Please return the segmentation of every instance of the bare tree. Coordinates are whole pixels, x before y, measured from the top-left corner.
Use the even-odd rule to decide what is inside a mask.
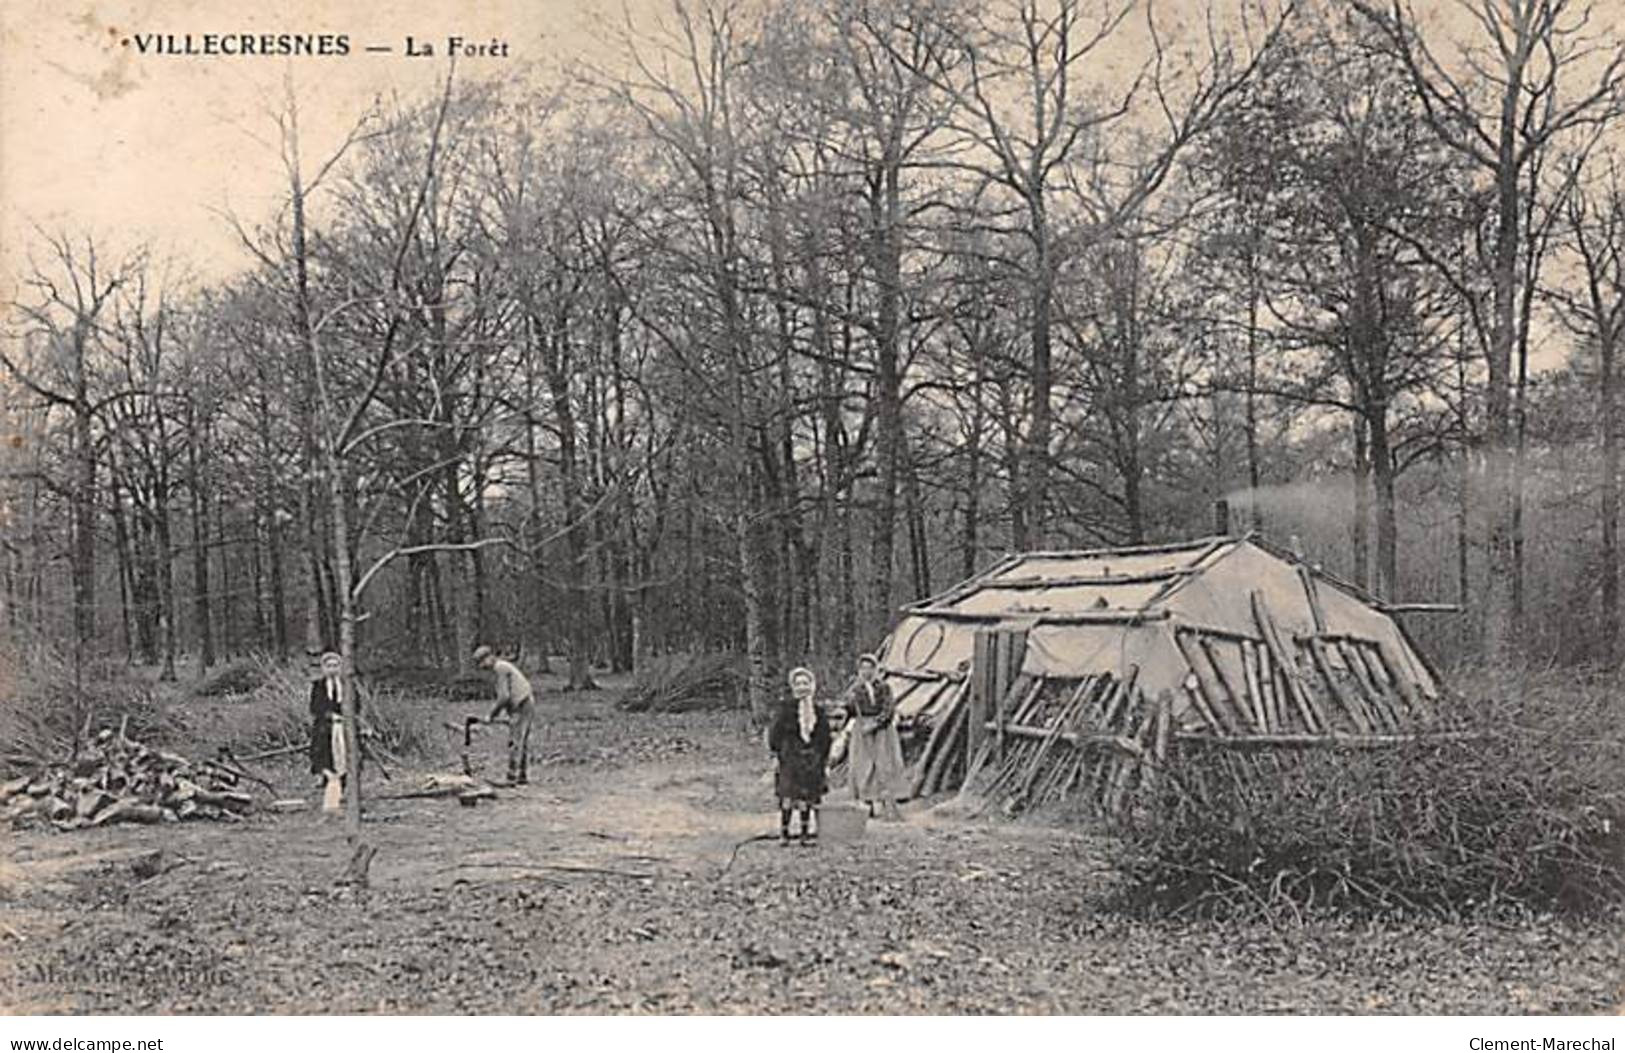
[[[631,110],[682,174],[685,184],[685,221],[693,228],[693,267],[707,297],[706,335],[688,345],[663,327],[656,328],[665,346],[701,385],[717,385],[708,402],[724,427],[731,485],[727,521],[737,561],[744,612],[745,653],[749,669],[749,701],[754,720],[765,723],[770,713],[767,658],[769,609],[764,600],[761,555],[755,541],[753,496],[758,490],[751,436],[759,397],[751,328],[747,321],[743,271],[746,260],[739,215],[743,191],[745,129],[736,125],[738,80],[748,44],[741,4],[708,0],[696,8],[674,1],[672,27],[655,41],[626,38],[636,71],[632,78],[613,82],[612,94]],[[719,352],[715,357],[700,350],[709,342]]]
[[[1616,156],[1610,155],[1572,161],[1575,167],[1590,167],[1594,172],[1575,171],[1575,189],[1566,202],[1564,214],[1566,242],[1580,264],[1583,280],[1578,291],[1561,286],[1547,290],[1560,318],[1581,341],[1586,352],[1595,356],[1596,415],[1601,434],[1601,455],[1599,467],[1599,514],[1601,531],[1600,582],[1602,660],[1611,668],[1617,658],[1621,623],[1619,530],[1620,406],[1618,391],[1618,356],[1625,333],[1625,179]]]
[[[1610,37],[1593,4],[1578,0],[1458,0],[1451,8],[1470,33],[1450,42],[1442,30],[1428,30],[1406,0],[1353,0],[1356,9],[1385,36],[1388,47],[1403,63],[1432,132],[1490,182],[1483,214],[1492,228],[1486,265],[1491,315],[1476,325],[1488,373],[1484,423],[1486,470],[1483,490],[1488,516],[1484,646],[1491,658],[1507,658],[1517,650],[1516,561],[1517,544],[1515,442],[1513,407],[1515,356],[1533,308],[1528,270],[1530,198],[1544,191],[1530,176],[1554,148],[1573,135],[1593,136],[1625,111],[1625,43]],[[1464,292],[1473,284],[1454,261],[1440,260]],[[1454,43],[1459,59],[1447,53]]]
[[[953,126],[960,138],[957,165],[1014,198],[1017,214],[992,221],[1025,244],[1025,252],[1013,258],[1029,290],[1027,314],[1030,385],[1027,428],[1019,456],[1019,489],[1012,501],[1012,541],[1018,549],[1044,545],[1051,473],[1054,371],[1052,347],[1056,277],[1065,262],[1104,243],[1164,186],[1180,154],[1208,129],[1249,77],[1281,26],[1266,20],[1262,40],[1245,55],[1232,40],[1210,32],[1204,65],[1175,72],[1169,65],[1163,36],[1149,4],[1145,16],[1151,56],[1129,86],[1113,91],[1086,75],[1138,7],[1134,2],[1087,5],[1081,0],[1017,0],[1007,8],[986,14],[961,36],[953,67],[942,61],[932,72],[961,105]],[[1136,121],[1161,122],[1159,138],[1133,133]],[[1123,143],[1138,143],[1124,156]]]

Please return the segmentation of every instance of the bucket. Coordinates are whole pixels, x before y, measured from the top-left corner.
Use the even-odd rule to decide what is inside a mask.
[[[818,831],[821,840],[845,842],[855,841],[863,836],[869,816],[867,808],[842,805],[826,805],[818,809]]]

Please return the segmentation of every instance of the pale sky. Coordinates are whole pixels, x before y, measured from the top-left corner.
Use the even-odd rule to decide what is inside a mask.
[[[301,104],[302,144],[307,167],[329,154],[376,96],[397,92],[409,97],[426,97],[445,70],[445,40],[454,33],[472,42],[506,41],[508,58],[460,58],[459,77],[524,76],[543,84],[578,57],[613,65],[621,52],[602,28],[628,17],[643,25],[670,11],[670,0],[236,0],[0,0],[0,266],[0,303],[11,299],[34,223],[49,231],[90,236],[114,250],[145,242],[212,277],[243,262],[242,251],[219,212],[227,209],[251,222],[267,218],[285,193],[271,114],[281,98],[283,73],[291,66]],[[138,35],[187,33],[199,47],[204,33],[346,33],[352,53],[343,57],[222,57],[140,54],[133,40]],[[1625,0],[1598,0],[1593,28],[1617,36]],[[1436,18],[1462,19],[1456,2],[1417,0],[1416,7]],[[406,35],[434,44],[435,58],[409,58],[403,54]],[[1187,0],[1162,0],[1159,22],[1190,16]],[[1132,19],[1122,34],[1129,49],[1141,26]],[[367,45],[389,45],[391,54],[367,54]]]
[[[283,186],[271,114],[281,97],[283,72],[291,62],[300,106],[306,166],[329,153],[377,94],[425,95],[445,72],[445,39],[454,33],[474,42],[507,41],[508,58],[459,58],[459,77],[532,75],[544,79],[580,55],[600,60],[610,54],[598,23],[666,6],[654,0],[545,0],[220,0],[0,0],[0,275],[16,276],[32,222],[52,232],[88,233],[117,247],[147,242],[207,271],[236,264],[241,252],[217,210],[228,208],[250,220],[263,219],[274,208]],[[347,33],[352,51],[347,57],[222,57],[139,54],[134,35],[190,33],[199,48],[204,33]],[[407,34],[435,46],[435,58],[407,58],[402,51]],[[367,45],[390,45],[392,54],[367,54]]]

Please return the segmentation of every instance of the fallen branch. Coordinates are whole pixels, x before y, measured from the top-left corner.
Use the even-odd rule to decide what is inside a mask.
[[[486,862],[467,862],[454,865],[436,872],[442,873],[471,868],[524,870],[525,871],[550,871],[598,874],[643,880],[654,879],[657,875],[652,872],[638,872],[571,864],[541,864]]]
[[[1317,735],[1309,734],[1283,734],[1236,736],[1220,736],[1188,732],[1174,732],[1173,737],[1175,741],[1240,748],[1254,747],[1303,748],[1376,748],[1399,745],[1484,740],[1495,736],[1487,732],[1445,732],[1406,734],[1366,734],[1358,735],[1336,734]]]
[[[749,844],[756,842],[777,840],[782,836],[778,834],[768,833],[752,836],[740,841],[734,845],[728,861],[719,873],[716,880],[720,881],[726,875],[738,856],[740,849]]]
[[[240,763],[264,760],[295,753],[308,751],[311,743],[307,742],[302,744],[286,746],[239,758]]]

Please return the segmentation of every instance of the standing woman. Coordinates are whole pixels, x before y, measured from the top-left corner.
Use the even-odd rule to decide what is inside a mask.
[[[895,717],[895,702],[887,685],[878,677],[879,663],[873,654],[860,655],[857,665],[858,679],[848,696],[849,710],[853,714],[848,743],[852,789],[855,798],[868,804],[870,814],[874,816],[876,803],[880,804],[886,819],[900,819],[897,802],[903,795],[904,762]]]
[[[810,813],[820,804],[827,789],[826,767],[831,747],[832,735],[828,719],[815,703],[816,679],[806,668],[796,668],[789,673],[791,698],[782,705],[769,733],[769,745],[778,762],[775,784],[779,804],[781,824],[780,846],[789,846],[791,812],[798,809],[801,844],[810,847],[814,838],[810,828]]]
[[[342,677],[343,661],[339,653],[327,652],[321,658],[321,676],[312,683],[309,698],[311,721],[310,761],[312,773],[325,777],[322,813],[336,813],[340,810],[350,743],[345,731],[342,709],[344,685]],[[357,715],[361,711],[357,700]]]

